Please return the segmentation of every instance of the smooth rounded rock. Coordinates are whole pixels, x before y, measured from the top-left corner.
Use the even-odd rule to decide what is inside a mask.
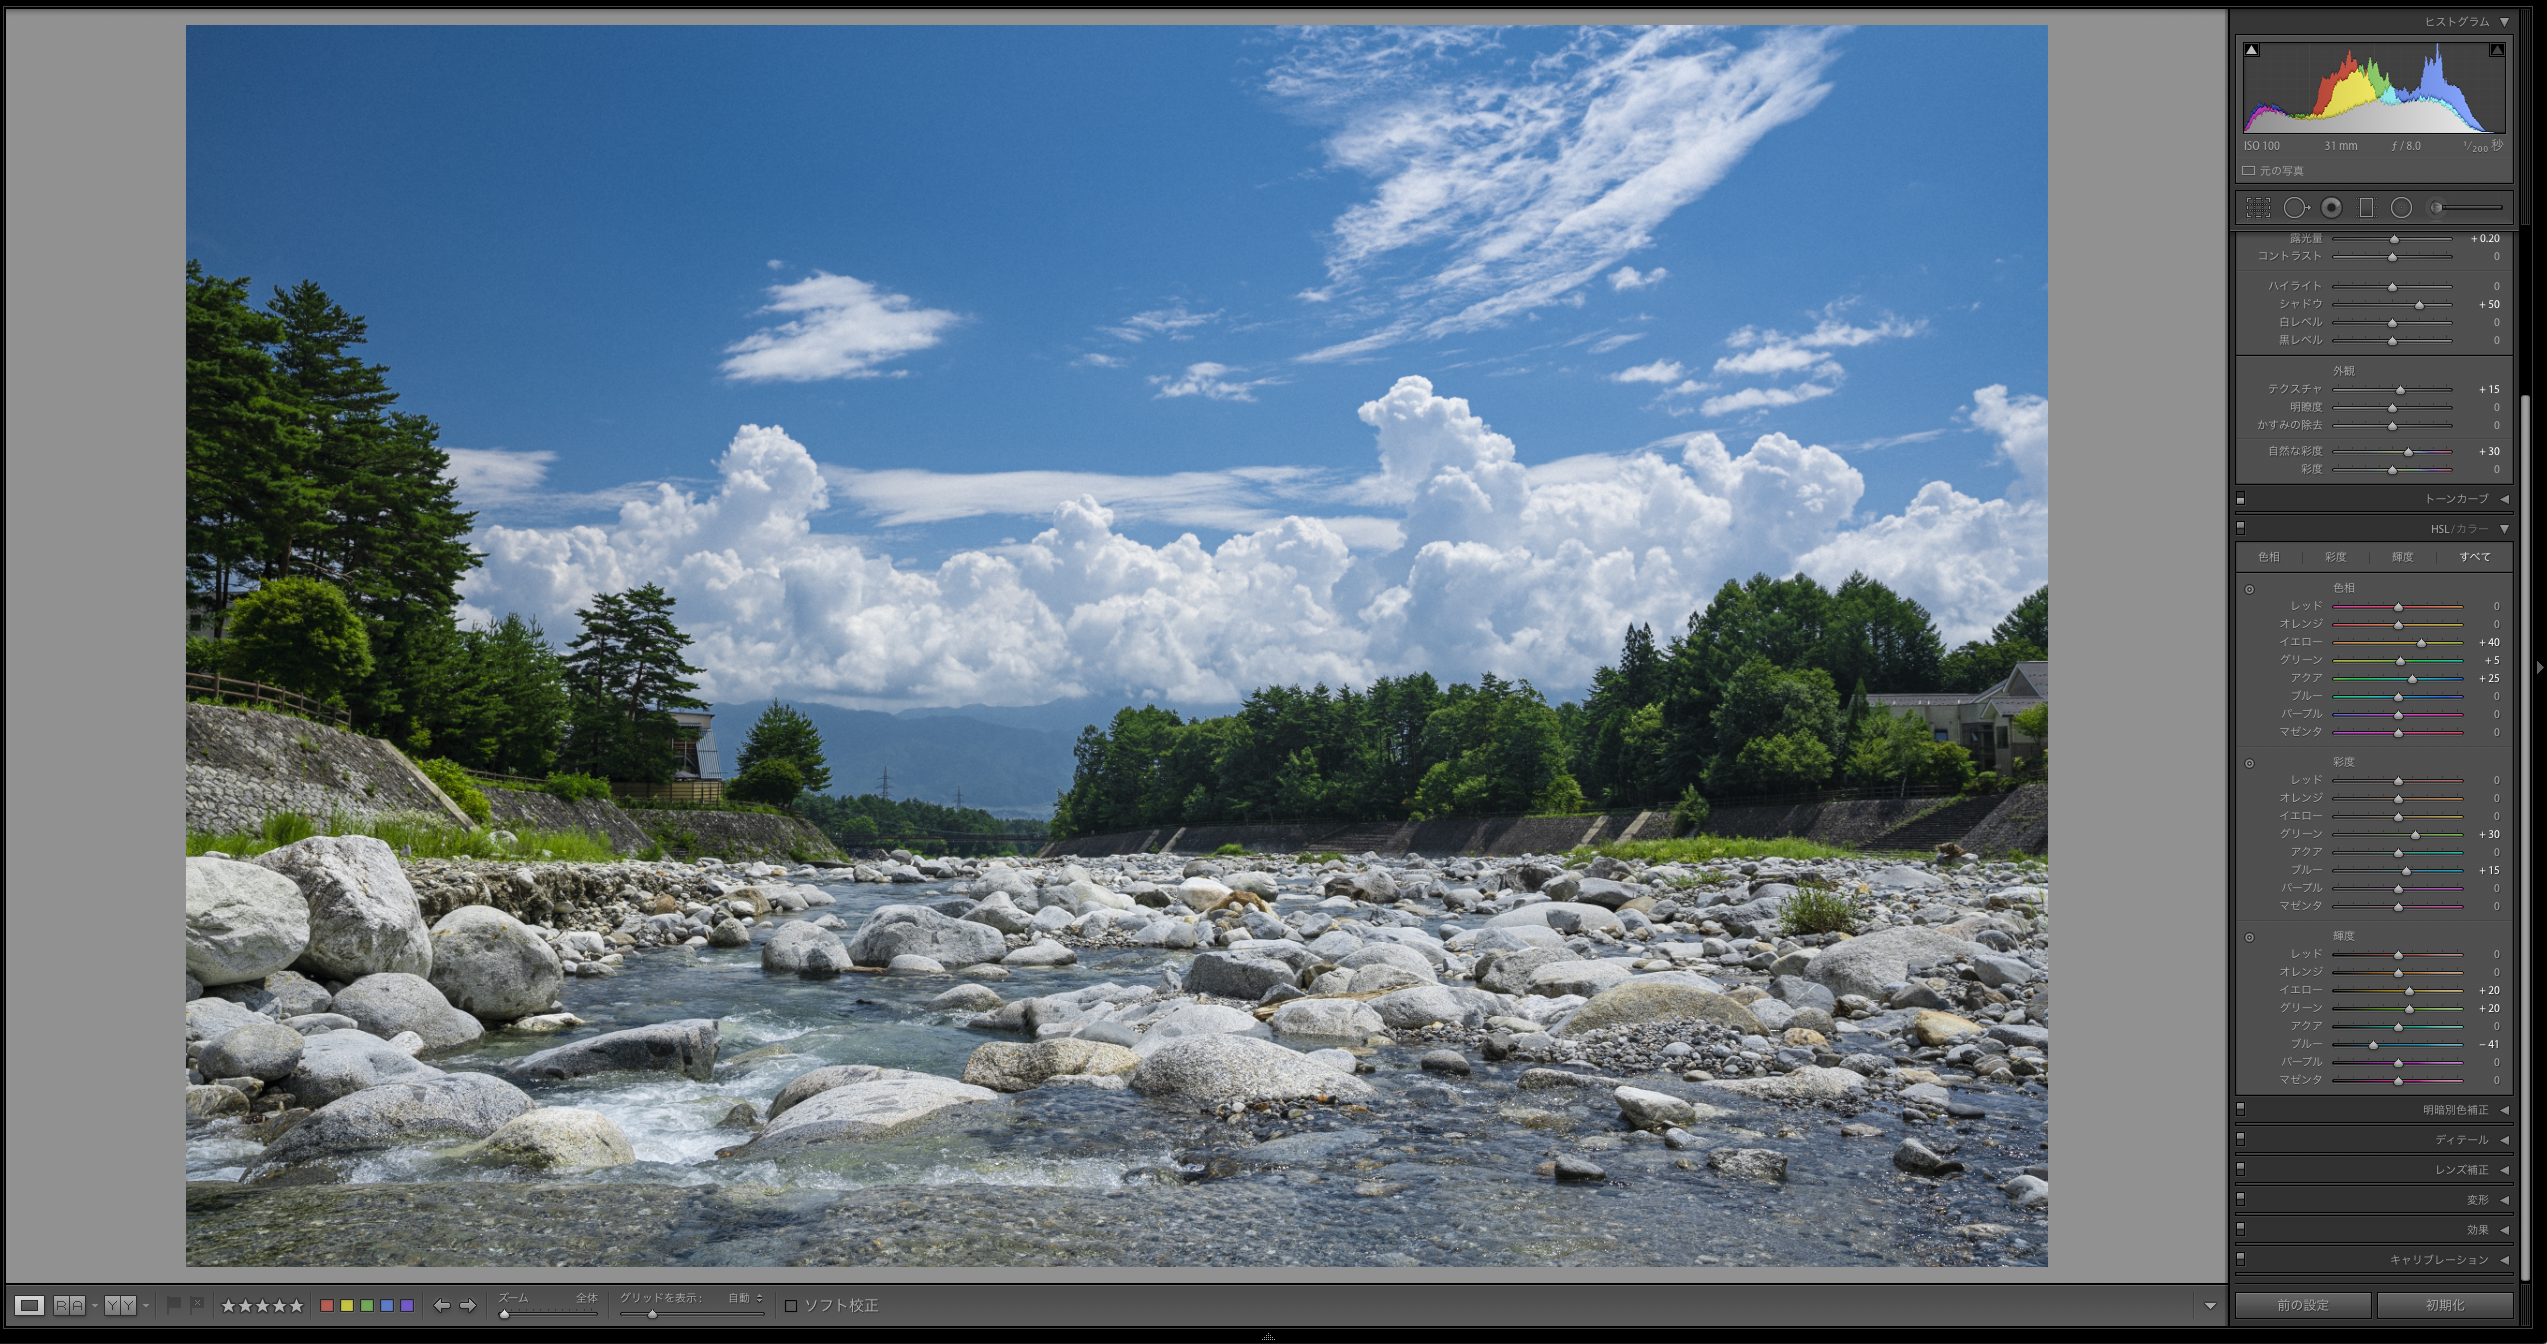
[[[484,1138],[512,1119],[536,1108],[536,1103],[518,1088],[486,1073],[457,1073],[408,1082],[385,1083],[326,1104],[274,1142],[243,1178],[248,1183],[271,1181],[297,1166],[345,1161],[369,1153],[439,1137]]]
[[[1836,995],[1857,994],[1880,1000],[1887,985],[1907,981],[1909,965],[1953,960],[1981,952],[1977,945],[1924,928],[1902,927],[1877,931],[1827,947],[1802,970],[1803,978],[1822,984]]]
[[[852,958],[842,940],[830,930],[810,921],[790,921],[780,925],[761,946],[762,967],[765,971],[784,974],[831,974],[852,965]]]
[[[1312,998],[1289,1001],[1277,1008],[1267,1023],[1277,1036],[1317,1037],[1357,1041],[1386,1030],[1387,1024],[1363,1002],[1350,999]]]
[[[1707,1164],[1710,1169],[1731,1177],[1770,1182],[1782,1182],[1786,1179],[1788,1160],[1786,1155],[1772,1150],[1752,1148],[1738,1149],[1719,1148],[1708,1153]]]
[[[300,1064],[305,1043],[302,1033],[280,1023],[262,1020],[235,1028],[207,1044],[201,1054],[197,1067],[208,1077],[247,1076],[269,1084],[290,1076]]]
[[[1019,1092],[1033,1089],[1058,1074],[1129,1075],[1139,1066],[1140,1056],[1125,1046],[1075,1037],[1063,1037],[1034,1043],[992,1042],[978,1047],[968,1059],[962,1077],[963,1082],[1002,1092]]]
[[[1001,960],[1008,950],[1001,932],[986,925],[958,920],[918,905],[887,905],[873,912],[847,944],[852,961],[858,966],[888,966],[897,955],[924,955],[946,967],[957,968]]]
[[[802,1102],[833,1088],[885,1078],[925,1076],[912,1071],[868,1065],[845,1065],[819,1068],[798,1076],[785,1085],[771,1101],[766,1119],[772,1120]]]
[[[505,1022],[544,1011],[559,997],[564,981],[561,962],[549,945],[515,917],[491,906],[470,905],[452,911],[432,925],[432,969],[428,979],[449,1004],[486,1022]]]
[[[1760,1023],[1742,1005],[1725,996],[1687,985],[1660,981],[1651,977],[1638,977],[1596,994],[1569,1018],[1557,1034],[1572,1037],[1597,1029],[1641,1022],[1692,1019],[1729,1026],[1747,1033],[1760,1030]]]
[[[507,1164],[547,1169],[594,1169],[625,1164],[636,1160],[633,1146],[618,1124],[596,1111],[567,1107],[541,1107],[508,1120],[487,1137],[481,1156]]]
[[[1216,1034],[1175,1040],[1145,1057],[1132,1077],[1131,1089],[1151,1098],[1194,1104],[1218,1104],[1232,1100],[1306,1100],[1320,1097],[1362,1099],[1376,1095],[1372,1086],[1270,1041],[1241,1035]]]
[[[188,974],[199,986],[189,997],[200,993],[200,987],[257,981],[292,964],[306,949],[310,936],[310,906],[296,882],[266,867],[227,859],[190,858],[186,860],[186,954]]]
[[[773,1117],[758,1136],[734,1155],[745,1161],[775,1152],[823,1144],[864,1142],[891,1137],[959,1117],[964,1107],[997,1100],[1000,1094],[989,1089],[933,1075],[907,1073],[897,1077],[882,1077],[828,1088]]]
[[[410,1031],[422,1038],[426,1051],[441,1051],[465,1045],[483,1036],[484,1028],[477,1018],[454,1007],[439,989],[420,975],[397,972],[384,972],[363,976],[334,996],[332,1011],[354,1018],[364,1031],[386,1038]]]
[[[721,1029],[713,1019],[686,1019],[608,1033],[558,1046],[513,1061],[504,1067],[506,1076],[526,1080],[553,1081],[611,1071],[677,1071],[702,1082],[711,1079],[721,1043]]]
[[[304,1037],[302,1055],[293,1072],[280,1084],[304,1106],[318,1108],[355,1093],[388,1083],[417,1081],[442,1076],[442,1071],[419,1061],[387,1040],[357,1028],[344,1028]]]
[[[992,1011],[1002,1006],[1003,1000],[1001,995],[987,986],[979,984],[965,984],[949,989],[933,998],[928,1005],[933,1010],[977,1013]]]

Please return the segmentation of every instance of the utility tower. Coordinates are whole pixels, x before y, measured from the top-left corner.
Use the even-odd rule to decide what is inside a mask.
[[[880,777],[879,788],[879,795],[881,799],[889,802],[891,798],[890,791],[890,774],[888,765],[883,771]]]

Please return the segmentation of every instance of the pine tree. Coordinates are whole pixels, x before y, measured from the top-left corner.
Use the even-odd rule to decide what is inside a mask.
[[[198,261],[188,262],[186,293],[186,356],[187,566],[190,604],[206,617],[216,638],[222,634],[230,603],[253,582],[290,572],[272,559],[289,555],[300,535],[321,524],[326,512],[324,494],[308,471],[316,446],[268,348],[283,334],[280,321],[247,305],[248,280],[207,277]]]
[[[757,718],[738,752],[736,762],[738,775],[750,772],[753,767],[765,761],[785,761],[794,765],[801,790],[818,793],[828,788],[830,780],[819,731],[810,718],[784,704],[773,704]]]
[[[671,621],[674,599],[657,585],[649,584],[626,593],[597,595],[590,608],[578,610],[584,629],[570,645],[566,660],[574,703],[567,755],[578,767],[612,780],[658,783],[669,779],[678,761],[678,726],[670,712],[676,709],[704,710],[707,705],[689,694],[697,685],[685,678],[700,671],[684,662],[681,651],[691,642]]]

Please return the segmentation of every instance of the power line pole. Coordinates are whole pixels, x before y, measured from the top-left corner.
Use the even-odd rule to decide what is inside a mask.
[[[956,790],[955,799],[955,806],[957,810],[961,810],[963,806],[962,794],[960,784]]]
[[[891,801],[890,788],[890,775],[889,766],[884,769],[880,778],[879,789],[879,796],[885,801]]]

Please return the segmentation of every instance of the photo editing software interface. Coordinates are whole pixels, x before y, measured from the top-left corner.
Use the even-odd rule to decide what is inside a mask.
[[[1376,1331],[2532,1334],[2531,1001],[2534,7],[1811,14],[1443,17],[1400,28],[1018,19],[546,20],[170,21],[164,43],[186,257],[185,1104],[179,1145],[173,995],[131,1035],[134,1135],[34,1063],[97,986],[18,923],[31,882],[12,856],[9,1330],[1003,1330],[1285,1340]],[[119,99],[34,52],[80,16],[11,14],[12,254],[40,185],[27,97]],[[2049,581],[2064,600],[2063,881],[2051,880]],[[161,1218],[92,1218],[87,1185],[148,1184]],[[37,388],[12,280],[11,399]],[[649,273],[647,306],[559,284]],[[138,291],[173,325],[174,255]]]

